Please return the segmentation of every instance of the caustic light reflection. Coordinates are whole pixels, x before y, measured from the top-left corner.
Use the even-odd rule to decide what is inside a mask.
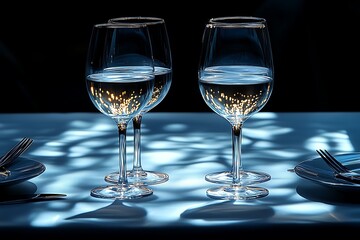
[[[318,132],[317,130],[317,135],[309,139],[306,143],[306,148],[311,149],[324,149],[347,152],[348,151],[354,151],[354,147],[351,141],[347,132],[346,131],[328,132],[323,130],[319,130]]]
[[[207,173],[231,168],[231,133],[228,126],[222,118],[214,117],[195,121],[186,115],[177,114],[166,121],[168,114],[156,114],[148,113],[145,120],[144,131],[146,133],[142,139],[142,153],[143,167],[148,170],[157,170],[169,174],[169,182],[153,186],[154,196],[140,200],[124,202],[118,206],[111,200],[98,199],[90,197],[90,191],[93,187],[104,184],[104,175],[117,170],[118,165],[117,150],[117,139],[115,123],[103,115],[74,121],[66,126],[48,123],[38,126],[35,142],[27,155],[46,164],[46,172],[31,181],[38,186],[38,192],[47,191],[63,193],[69,195],[65,201],[50,203],[45,202],[33,206],[48,209],[46,215],[33,213],[32,226],[50,226],[69,223],[70,219],[81,218],[82,222],[91,221],[107,224],[111,222],[127,224],[128,216],[134,216],[142,219],[147,226],[162,226],[166,224],[192,224],[208,226],[214,224],[232,224],[236,222],[251,222],[266,219],[284,221],[292,221],[299,218],[310,221],[313,217],[326,216],[337,208],[326,203],[310,201],[297,193],[296,189],[300,178],[293,172],[288,171],[319,147],[331,150],[354,150],[353,144],[346,131],[329,128],[305,127],[304,123],[283,119],[279,121],[278,115],[273,113],[259,113],[249,120],[249,124],[244,130],[244,141],[243,158],[245,167],[266,172],[273,178],[269,181],[260,185],[269,189],[269,195],[263,199],[252,202],[250,206],[240,202],[233,203],[211,200],[206,195],[206,189],[216,186],[204,180]],[[132,132],[129,128],[127,155],[129,169],[132,164]],[[127,211],[126,217],[113,210],[117,207]],[[141,216],[135,213],[142,212]]]
[[[279,210],[279,212],[285,212],[285,214],[307,215],[309,216],[314,215],[328,213],[332,211],[334,207],[334,206],[324,204],[314,202],[316,203],[302,203],[294,204],[283,206]]]
[[[60,214],[55,212],[53,213],[41,214],[34,219],[31,224],[33,226],[56,226],[58,223],[62,218]]]

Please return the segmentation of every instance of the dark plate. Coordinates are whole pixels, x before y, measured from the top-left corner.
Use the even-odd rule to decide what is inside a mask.
[[[10,165],[7,169],[10,170],[10,175],[6,177],[0,175],[0,187],[12,185],[28,180],[37,176],[44,172],[46,168],[45,167],[42,163],[27,158],[21,157],[19,157],[14,163]]]
[[[335,188],[343,190],[360,190],[360,184],[350,182],[334,177],[334,171],[319,157],[311,159],[306,160],[302,162],[295,166],[294,170],[297,175],[304,178],[326,186]],[[333,154],[337,159],[350,169],[356,172],[360,172],[360,155],[359,151],[354,153],[345,153]]]

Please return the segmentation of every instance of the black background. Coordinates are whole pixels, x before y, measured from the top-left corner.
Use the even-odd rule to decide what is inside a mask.
[[[201,98],[197,83],[197,69],[199,60],[202,32],[206,22],[212,17],[243,15],[262,17],[267,19],[271,38],[275,69],[274,90],[270,100],[262,111],[360,111],[358,88],[360,61],[360,24],[360,1],[338,1],[295,0],[201,1],[123,1],[69,2],[50,1],[42,3],[30,2],[9,2],[1,8],[0,21],[0,102],[0,112],[78,112],[96,111],[85,91],[84,67],[87,48],[93,24],[105,22],[110,18],[125,16],[151,16],[164,18],[168,29],[173,59],[173,80],[170,91],[164,100],[151,111],[186,112],[210,111]]]

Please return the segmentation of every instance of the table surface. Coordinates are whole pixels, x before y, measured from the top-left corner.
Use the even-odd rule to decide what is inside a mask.
[[[0,114],[0,148],[3,152],[24,136],[33,137],[34,143],[23,156],[43,163],[47,168],[41,175],[21,183],[1,188],[1,194],[26,193],[66,193],[67,199],[0,206],[0,231],[16,236],[38,231],[65,237],[80,231],[84,236],[104,236],[108,233],[160,236],[168,235],[210,239],[226,232],[245,235],[269,236],[271,232],[299,229],[298,235],[311,230],[333,227],[329,229],[348,228],[349,232],[360,224],[360,193],[356,191],[342,191],[301,178],[291,170],[300,162],[317,156],[315,150],[319,148],[325,148],[333,152],[359,152],[360,141],[359,112],[310,112],[286,113],[260,112],[246,121],[243,130],[242,159],[244,169],[266,172],[271,175],[271,180],[257,185],[269,189],[269,195],[261,199],[244,201],[226,201],[210,199],[206,194],[206,189],[219,185],[205,181],[205,175],[214,171],[231,170],[231,130],[228,122],[214,113],[181,113],[149,112],[143,117],[142,132],[142,165],[145,170],[160,171],[169,174],[169,182],[151,186],[153,195],[139,199],[123,201],[90,197],[90,189],[105,184],[104,176],[118,169],[118,137],[115,121],[99,113],[32,113]],[[129,124],[127,134],[127,169],[132,168],[133,140],[133,128]]]

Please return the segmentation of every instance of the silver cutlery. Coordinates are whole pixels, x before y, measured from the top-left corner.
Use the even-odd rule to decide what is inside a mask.
[[[29,148],[33,141],[34,140],[26,137],[23,138],[23,139],[14,146],[0,158],[0,175],[4,175],[6,176],[10,174],[10,171],[5,168],[9,165],[16,159],[24,152]]]
[[[16,195],[2,196],[0,199],[0,205],[5,204],[15,204],[31,202],[44,201],[53,200],[66,199],[64,198],[68,195],[64,194],[60,194],[46,193],[39,194],[33,193],[35,194],[26,194]]]
[[[360,183],[360,173],[359,173],[352,171],[345,166],[332,155],[326,150],[323,150],[319,149],[321,150],[316,150],[317,152],[324,161],[335,171],[334,176],[341,179],[355,183]]]

